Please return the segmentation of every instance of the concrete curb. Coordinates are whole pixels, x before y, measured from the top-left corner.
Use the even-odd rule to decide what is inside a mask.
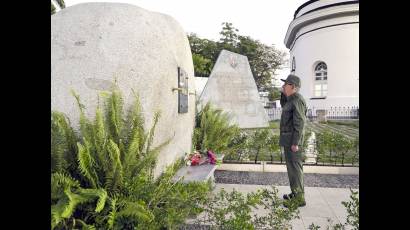
[[[263,172],[287,172],[286,165],[282,165],[260,164],[221,164],[216,170],[239,171]],[[322,166],[304,165],[303,169],[305,174],[306,173],[332,174],[359,175],[359,167],[346,167],[326,166]]]

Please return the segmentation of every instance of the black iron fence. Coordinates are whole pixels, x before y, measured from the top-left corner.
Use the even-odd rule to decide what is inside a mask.
[[[307,109],[307,118],[312,121],[317,120],[323,119],[328,120],[352,120],[359,119],[359,107],[357,106],[350,106],[352,107],[346,106],[348,107],[332,107],[324,109],[325,108],[312,107]],[[270,121],[277,120],[279,120],[281,116],[282,110],[282,108],[266,108],[266,111]]]

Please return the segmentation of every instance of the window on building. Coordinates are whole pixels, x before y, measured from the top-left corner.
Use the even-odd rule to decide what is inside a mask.
[[[291,68],[291,72],[295,72],[296,66],[295,57],[292,58]]]
[[[314,81],[314,97],[326,97],[327,93],[327,65],[323,62],[319,62],[315,67],[315,69],[314,74],[315,72]]]

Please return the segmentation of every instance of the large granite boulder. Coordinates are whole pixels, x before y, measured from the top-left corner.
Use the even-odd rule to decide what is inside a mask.
[[[139,94],[145,118],[145,125],[147,129],[151,127],[154,111],[161,110],[161,117],[157,126],[154,142],[154,146],[172,137],[172,141],[160,154],[155,172],[156,177],[169,164],[191,150],[191,142],[193,130],[195,113],[195,94],[188,95],[188,111],[184,113],[178,113],[178,91],[171,88],[178,88],[178,67],[182,68],[188,77],[189,92],[194,91],[194,73],[191,53],[187,36],[177,21],[164,14],[148,11],[134,5],[118,3],[85,3],[68,7],[51,16],[51,104],[52,110],[63,112],[68,115],[73,126],[78,129],[79,112],[75,99],[70,93],[71,89],[80,95],[80,99],[86,107],[89,117],[94,117],[99,92],[110,91],[118,87],[123,95],[126,110],[133,100],[132,88]]]

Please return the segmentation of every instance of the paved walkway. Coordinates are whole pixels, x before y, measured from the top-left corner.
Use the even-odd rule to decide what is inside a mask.
[[[342,223],[346,223],[347,212],[345,207],[340,203],[343,201],[348,201],[350,198],[350,190],[346,188],[335,188],[313,187],[305,187],[305,198],[307,205],[304,207],[299,208],[300,212],[299,214],[300,218],[292,221],[292,226],[294,230],[308,229],[309,225],[314,223],[322,228],[319,229],[325,229],[329,224],[327,219],[330,218],[333,224]],[[255,193],[258,189],[267,188],[271,186],[263,185],[231,184],[216,184],[214,192],[217,193],[220,189],[224,188],[224,190],[228,192],[234,189],[245,193],[254,191]],[[287,186],[275,186],[279,191],[278,195],[281,197],[285,194],[290,193],[290,188]],[[358,191],[358,189],[353,189],[354,191]]]

